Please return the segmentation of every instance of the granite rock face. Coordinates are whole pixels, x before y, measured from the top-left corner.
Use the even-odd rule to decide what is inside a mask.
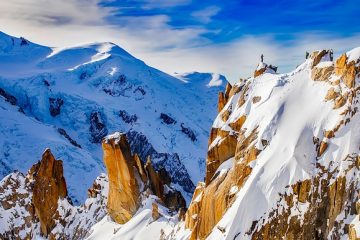
[[[107,170],[109,181],[109,191],[107,207],[108,212],[112,219],[118,223],[123,224],[130,220],[140,207],[141,199],[142,196],[152,194],[158,197],[160,202],[172,211],[177,211],[182,208],[186,208],[186,203],[180,192],[170,187],[171,179],[164,168],[159,172],[154,169],[151,163],[150,156],[144,165],[137,154],[132,155],[130,147],[125,134],[117,132],[103,139],[102,145],[104,153],[104,162]],[[166,184],[167,191],[163,191]]]
[[[205,183],[200,182],[197,186],[185,217],[185,229],[191,230],[190,239],[343,239],[359,239],[360,200],[359,161],[360,136],[356,133],[359,119],[358,113],[360,88],[359,83],[359,68],[360,56],[354,57],[354,52],[345,53],[333,63],[330,49],[312,53],[309,59],[290,74],[267,74],[260,77],[267,69],[266,63],[254,73],[254,77],[234,84],[228,92],[233,94],[220,93],[218,103],[218,115],[211,130],[207,158]],[[299,116],[305,116],[322,131],[318,131],[304,126]],[[302,96],[314,89],[318,92],[317,98],[312,95],[312,102]],[[295,136],[296,144],[290,145],[298,126],[303,133]],[[290,110],[292,101],[295,101],[294,111]],[[330,125],[323,119],[333,119]],[[315,105],[320,110],[312,112]],[[284,93],[280,90],[284,86]]]
[[[59,216],[57,212],[58,204],[58,200],[61,199],[61,200],[67,197],[67,192],[66,183],[63,174],[63,166],[61,160],[56,160],[49,149],[46,149],[42,156],[41,161],[32,167],[29,173],[32,177],[34,182],[32,202],[34,206],[35,210],[35,215],[40,219],[41,234],[46,237],[48,236],[55,225],[55,221],[58,220]]]

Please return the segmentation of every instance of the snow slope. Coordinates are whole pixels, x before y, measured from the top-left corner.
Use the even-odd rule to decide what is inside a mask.
[[[248,165],[252,170],[241,186],[237,186],[237,178],[233,183],[228,196],[235,194],[235,200],[225,212],[221,219],[207,235],[207,239],[253,239],[253,234],[263,228],[271,221],[284,223],[285,228],[292,229],[291,223],[297,219],[303,223],[306,218],[335,215],[337,223],[332,230],[320,236],[324,238],[339,235],[331,235],[337,226],[341,239],[348,239],[347,224],[353,224],[356,233],[355,237],[360,237],[359,213],[350,209],[353,203],[359,203],[359,157],[360,135],[359,130],[360,116],[358,112],[359,104],[360,79],[355,77],[355,87],[350,90],[339,77],[333,73],[326,82],[312,79],[313,59],[308,59],[293,72],[283,74],[265,73],[255,78],[250,78],[233,86],[233,89],[240,89],[228,101],[213,123],[213,127],[246,138],[253,132],[257,133],[254,141],[248,143],[247,147],[254,145],[261,152]],[[149,217],[145,217],[146,213],[140,210],[138,215],[122,226],[113,223],[107,218],[93,227],[93,234],[90,239],[101,239],[102,234],[107,234],[108,239],[163,239],[159,236],[165,235],[164,239],[190,239],[191,230],[185,228],[183,220],[176,224],[170,221],[167,225],[163,222],[144,224],[151,221]],[[323,180],[322,185],[311,185],[309,192],[314,191],[318,198],[314,203],[310,200],[300,201],[291,186],[308,181],[312,183]],[[334,199],[345,206],[338,214],[334,209],[328,215],[314,214],[306,215],[310,211],[331,211],[318,207],[329,199],[326,194],[344,196],[345,202]],[[224,176],[244,160],[235,156],[222,163],[214,174],[215,178],[227,180]],[[341,107],[335,107],[337,99],[325,100],[331,87],[340,94],[337,98],[347,96],[347,100]],[[331,184],[339,184],[339,179],[345,179],[345,189],[351,189],[352,194],[337,192],[331,194]],[[237,121],[241,116],[246,116],[246,120],[238,133],[231,128],[231,124]],[[322,68],[335,65],[325,55],[317,66]],[[360,51],[354,50],[347,53],[350,58],[360,62]],[[325,151],[320,154],[318,142],[328,143]],[[204,190],[192,201],[197,202],[204,201]],[[209,148],[221,142],[221,134],[210,143]],[[214,213],[215,209],[201,209],[201,204],[195,208]],[[229,117],[224,121],[223,113],[230,111]],[[327,137],[325,132],[331,130],[336,133]],[[163,235],[157,230],[160,223],[164,232]],[[289,218],[282,214],[290,209]],[[314,224],[310,231],[318,230]],[[280,227],[269,231],[281,231]],[[330,219],[322,220],[329,225]],[[147,232],[157,233],[154,237]],[[189,216],[196,219],[198,214]],[[290,201],[283,196],[291,196]],[[329,202],[332,208],[336,203]],[[114,229],[120,229],[117,234]],[[220,189],[225,185],[218,185]]]
[[[241,93],[235,94],[228,102],[223,111],[227,109],[234,109],[226,123],[221,118],[220,112],[212,127],[229,131],[229,123],[234,122],[241,116],[246,115],[246,120],[241,129],[245,131],[244,135],[249,136],[254,129],[258,136],[254,143],[257,149],[262,150],[256,159],[251,164],[252,171],[249,177],[237,194],[235,202],[226,212],[221,221],[215,227],[207,239],[252,239],[248,232],[252,227],[253,221],[259,221],[263,219],[262,226],[271,220],[268,215],[274,208],[281,212],[286,206],[286,202],[281,200],[280,193],[292,194],[288,186],[317,176],[321,170],[316,167],[318,163],[330,172],[336,171],[333,180],[341,176],[346,176],[348,186],[355,183],[355,189],[360,189],[358,172],[348,171],[351,162],[348,158],[359,155],[360,137],[359,129],[360,117],[359,112],[352,116],[343,113],[346,109],[358,109],[358,96],[353,101],[353,105],[348,103],[338,109],[334,109],[334,101],[324,101],[325,97],[332,86],[328,82],[314,81],[311,77],[311,71],[312,59],[309,59],[294,71],[286,74],[276,74],[266,73],[256,78],[251,78],[244,82],[237,85],[248,84],[249,88],[246,92],[244,105],[239,106],[239,100]],[[326,151],[322,156],[318,157],[313,138],[318,138],[328,144]],[[349,122],[341,127],[332,139],[324,138],[324,132],[333,129],[349,117]],[[303,203],[302,208],[292,210],[292,215],[302,218],[310,206]],[[344,95],[352,91],[341,82],[338,90]],[[356,60],[360,58],[359,50],[354,57],[354,50],[346,54],[353,53],[351,58]],[[325,55],[318,66],[329,65]],[[329,78],[330,83],[339,80],[338,76],[333,75]],[[259,102],[253,103],[253,97],[262,97]],[[263,147],[262,140],[266,140],[270,144]],[[355,86],[359,86],[360,80],[356,78]],[[224,229],[224,233],[216,229]]]
[[[176,186],[184,192],[191,193],[194,188],[194,184],[204,176],[207,141],[212,120],[216,114],[217,93],[224,88],[226,81],[224,77],[214,74],[184,74],[174,77],[148,66],[119,47],[111,43],[101,43],[65,49],[56,49],[34,44],[24,39],[12,37],[0,32],[0,152],[1,178],[16,169],[24,172],[30,168],[46,147],[50,148],[56,157],[64,161],[64,171],[70,194],[75,202],[82,202],[85,198],[87,189],[98,175],[104,171],[100,141],[108,132],[120,131],[127,132],[132,150],[139,152],[143,161],[150,154],[156,168],[164,167],[171,175]],[[185,198],[189,199],[190,194],[185,194]]]

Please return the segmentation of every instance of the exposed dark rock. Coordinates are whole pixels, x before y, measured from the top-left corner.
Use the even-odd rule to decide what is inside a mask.
[[[154,170],[160,171],[162,168],[165,169],[168,174],[171,178],[171,182],[179,184],[185,191],[191,193],[194,191],[195,187],[185,167],[176,153],[172,154],[166,153],[160,153],[155,150],[152,145],[148,140],[146,136],[139,132],[132,130],[126,133],[131,149],[132,153],[137,153],[144,164],[149,155],[153,163]]]
[[[278,67],[277,66],[269,65],[270,70],[271,68],[276,74]]]
[[[180,209],[186,208],[186,202],[182,195],[179,191],[175,190],[173,190],[166,193],[165,196],[164,202],[167,207],[171,210],[174,211],[174,210],[178,211]]]
[[[49,110],[52,117],[54,117],[60,114],[61,110],[61,106],[63,105],[64,101],[60,98],[49,98],[49,103],[50,105]]]
[[[126,80],[126,76],[122,74],[118,77],[109,81],[104,83],[102,89],[105,93],[111,96],[117,97],[120,96],[130,97],[130,96],[132,93],[130,95],[126,95],[126,92],[132,89],[133,87],[133,85],[132,84],[127,82]]]
[[[161,180],[163,183],[168,185],[171,184],[171,178],[169,174],[168,173],[165,168],[160,168],[158,171],[159,176]]]
[[[136,114],[132,115],[131,115],[127,112],[124,110],[120,110],[119,113],[119,115],[125,123],[132,124],[136,122],[138,118]]]
[[[0,158],[0,172],[1,176],[5,176],[9,174],[9,172],[10,174],[12,170],[4,161],[3,163],[2,158]],[[4,157],[7,158],[7,156]]]
[[[184,126],[184,123],[181,123],[182,132],[188,136],[193,142],[197,140],[195,133],[189,128]]]
[[[58,128],[58,132],[67,139],[70,143],[76,147],[81,148],[81,145],[80,145],[74,140],[70,137],[64,129],[60,128]]]
[[[3,96],[7,102],[8,102],[13,105],[17,105],[17,99],[13,96],[12,95],[7,93],[4,89],[0,88],[0,96]]]
[[[48,87],[50,86],[50,84],[47,80],[43,80],[44,85]]]
[[[162,118],[163,123],[168,124],[168,125],[171,124],[175,124],[176,122],[177,121],[168,115],[164,113],[161,113],[160,116],[161,120]]]
[[[91,137],[90,141],[93,143],[99,143],[101,142],[103,137],[105,137],[108,133],[108,131],[105,124],[104,118],[100,112],[95,111],[91,113],[90,118],[90,126],[89,130],[91,135]]]
[[[146,93],[146,91],[142,88],[144,87],[139,86],[132,92],[137,93],[137,92],[143,95],[143,97]]]
[[[22,37],[20,37],[21,43],[20,41],[20,46],[29,45],[28,41],[24,38]]]
[[[79,77],[81,81],[82,80],[83,80],[89,77],[89,74],[86,72],[82,72]]]

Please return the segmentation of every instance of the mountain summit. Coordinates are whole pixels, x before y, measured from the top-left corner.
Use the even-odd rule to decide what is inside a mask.
[[[34,158],[28,156],[40,156],[45,148],[50,148],[55,155],[63,160],[65,176],[67,180],[70,196],[76,204],[82,202],[86,199],[86,190],[100,173],[105,171],[100,144],[104,136],[111,132],[120,131],[126,133],[132,151],[137,153],[144,164],[149,155],[156,171],[163,167],[169,172],[177,189],[183,192],[185,197],[189,202],[196,183],[204,177],[205,153],[207,146],[207,139],[213,118],[216,114],[216,94],[225,87],[226,79],[222,76],[216,74],[218,84],[210,86],[213,74],[201,74],[195,82],[193,76],[187,76],[188,81],[167,74],[148,66],[119,47],[111,43],[100,43],[63,49],[51,48],[35,44],[23,38],[17,38],[0,33],[0,132],[2,136],[0,140],[0,175],[3,177],[14,170],[25,172],[32,166]]]
[[[18,78],[4,75],[0,82],[0,102],[3,155],[2,162],[4,172],[27,167],[39,149],[49,145],[56,155],[46,148],[39,162],[30,167],[28,173],[12,172],[0,182],[0,237],[21,239],[42,237],[50,239],[169,239],[234,239],[345,239],[356,240],[360,238],[360,125],[359,105],[360,83],[360,48],[354,49],[333,60],[332,50],[320,50],[313,53],[291,73],[278,74],[275,67],[260,63],[252,77],[238,82],[209,99],[224,81],[220,75],[196,73],[177,74],[178,79],[165,74],[126,54],[111,55],[114,44],[97,51],[100,45],[53,52],[35,64],[24,65],[24,76],[30,73],[36,75]],[[99,175],[88,190],[88,198],[80,205],[72,203],[75,190],[81,189],[94,174],[104,170],[102,161],[96,158],[102,155],[107,174]],[[83,56],[85,60],[87,55],[93,55],[92,60],[78,64],[75,58],[63,64],[75,65],[66,70],[56,68],[56,61],[60,62],[68,56]],[[205,117],[217,112],[209,133],[204,127],[209,123]],[[7,65],[22,66],[15,56]],[[20,39],[16,39],[17,48],[26,47]],[[206,107],[214,105],[211,111]]]

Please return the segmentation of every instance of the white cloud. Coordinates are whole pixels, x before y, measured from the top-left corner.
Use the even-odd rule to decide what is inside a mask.
[[[290,43],[282,44],[278,42],[271,36],[259,37],[249,36],[232,41],[234,42],[223,44],[213,44],[201,47],[163,51],[153,55],[151,59],[151,64],[168,72],[176,71],[178,72],[199,71],[223,73],[232,82],[236,82],[240,78],[246,78],[252,75],[260,59],[260,55],[264,53],[264,58],[265,62],[278,66],[279,72],[287,72],[295,69],[296,66],[302,63],[305,59],[305,51],[310,52],[321,49],[334,49],[336,57],[352,48],[360,46],[360,34],[350,37],[342,38],[321,34],[307,34],[309,35],[300,36],[295,40]],[[166,64],[163,63],[166,59]]]
[[[194,17],[198,20],[203,23],[207,23],[211,22],[212,18],[213,17],[217,15],[220,11],[222,9],[216,6],[210,6],[206,8],[198,11],[193,12],[192,15]]]
[[[144,3],[143,8],[146,9],[165,8],[181,6],[187,5],[191,3],[191,0],[141,0],[143,1],[140,1]]]
[[[37,0],[14,0],[10,1],[0,1],[0,31],[17,36],[23,36],[32,41],[45,45],[62,47],[98,41],[110,41],[116,43],[135,56],[145,61],[146,63],[169,73],[191,71],[215,72],[225,74],[233,83],[240,77],[246,77],[251,75],[257,64],[261,54],[264,54],[266,62],[279,66],[279,71],[283,72],[291,70],[304,60],[305,52],[325,48],[332,48],[337,52],[343,52],[357,46],[360,41],[360,35],[355,35],[351,37],[336,37],[317,32],[299,35],[295,40],[279,43],[271,35],[263,36],[246,36],[227,43],[216,44],[203,37],[203,33],[208,33],[208,29],[199,27],[175,28],[169,25],[169,17],[164,15],[137,17],[120,17],[116,26],[108,24],[106,20],[112,13],[113,9],[98,6],[98,0],[65,0],[61,1]],[[212,14],[202,14],[210,19]],[[148,0],[152,2],[161,0]],[[178,0],[179,4],[184,0]],[[203,20],[208,20],[205,16]]]

